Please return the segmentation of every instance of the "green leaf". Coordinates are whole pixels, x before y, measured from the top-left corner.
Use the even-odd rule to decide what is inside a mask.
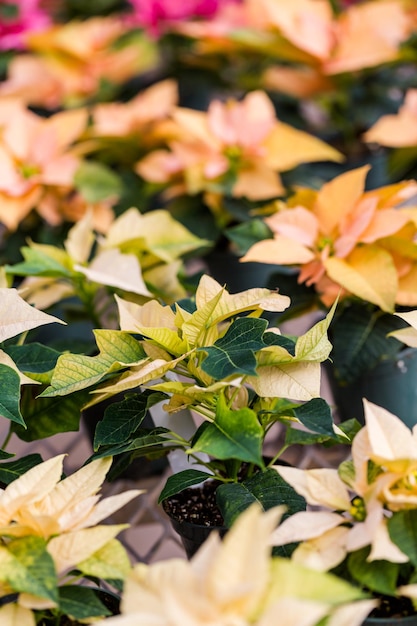
[[[94,441],[94,449],[96,450],[101,446],[121,443],[127,440],[132,433],[137,430],[145,417],[149,408],[168,397],[165,393],[146,391],[141,394],[128,395],[120,402],[116,402],[107,407],[104,413],[103,419],[98,423],[95,434]]]
[[[397,317],[382,313],[372,305],[356,302],[344,305],[337,313],[330,329],[330,334],[333,347],[331,358],[333,363],[332,372],[337,382],[347,384],[353,382],[364,373],[372,369],[380,362],[394,357],[402,344],[392,337],[387,339],[387,334],[404,326],[403,322]]]
[[[328,338],[327,332],[335,311],[336,302],[324,319],[315,324],[312,328],[298,338],[296,344],[295,356],[298,360],[309,361],[322,362],[327,359],[332,349],[332,345]]]
[[[164,450],[168,451],[179,447],[177,443],[173,441],[169,438],[170,432],[168,429],[158,427],[150,431],[144,431],[142,434],[139,429],[134,439],[121,444],[110,446],[104,446],[94,453],[93,458],[102,458],[108,456],[114,456],[128,452],[135,452],[135,456],[144,456],[152,452],[159,450]]]
[[[0,364],[0,416],[24,426],[25,423],[19,407],[20,401],[20,378],[18,373],[14,370],[6,365]]]
[[[323,435],[312,433],[289,427],[286,429],[285,436],[285,444],[289,446],[290,445],[311,445],[323,443],[328,442],[330,438],[333,441],[339,441],[336,437],[331,438],[327,435]]]
[[[159,496],[158,503],[160,503],[164,500],[178,493],[191,486],[199,484],[213,475],[197,470],[190,469],[179,472],[169,477],[164,487]]]
[[[139,341],[126,332],[113,330],[94,330],[99,352],[97,356],[92,357],[76,354],[64,354],[59,357],[52,377],[51,384],[40,396],[45,397],[50,397],[69,394],[91,386],[99,382],[106,374],[120,370],[131,364],[136,364],[145,359],[146,355]]]
[[[98,596],[95,590],[90,588],[73,585],[66,585],[59,588],[59,606],[62,613],[69,616],[74,619],[79,620],[86,620],[91,618],[102,617],[111,615],[111,611],[105,607],[103,603],[99,600]]]
[[[321,398],[315,398],[293,409],[296,417],[306,428],[315,433],[324,434],[334,438],[333,421],[330,408],[326,401]]]
[[[255,412],[247,407],[237,410],[230,410],[227,406],[223,395],[219,395],[217,402],[215,421],[211,423],[201,432],[201,436],[193,443],[192,452],[197,453],[202,452],[210,455],[218,459],[235,459],[245,462],[254,463],[263,468],[262,448],[264,432]]]
[[[59,260],[47,254],[49,246],[38,246],[36,247],[25,247],[21,248],[21,253],[25,260],[12,266],[5,265],[5,272],[19,276],[27,276],[60,277],[68,277],[73,274],[69,266],[70,262],[68,255],[63,251],[56,250],[67,257]]]
[[[0,449],[0,460],[2,460],[6,459],[11,458],[16,455],[14,453],[10,453],[4,450]]]
[[[109,198],[121,196],[122,188],[122,182],[119,176],[113,170],[98,162],[84,161],[75,174],[74,179],[74,183],[76,187],[81,193],[87,202],[95,203]]]
[[[77,565],[77,567],[84,575],[105,580],[124,580],[126,577],[131,567],[128,555],[122,544],[116,539],[112,539],[105,544],[102,548],[98,550],[90,557]]]
[[[382,560],[366,561],[370,551],[370,547],[366,547],[350,554],[349,554],[347,562],[349,572],[353,579],[361,585],[375,592],[390,595],[396,595],[397,581],[399,573],[400,564]]]
[[[13,591],[27,593],[45,598],[54,602],[58,601],[57,584],[57,579],[54,562],[46,547],[46,542],[42,537],[26,536],[12,541],[5,547],[0,547],[0,580],[10,585]]]
[[[215,342],[213,346],[201,348],[208,353],[201,366],[204,371],[215,379],[220,380],[235,374],[250,375],[256,375],[256,361],[255,352],[266,346],[262,338],[267,326],[267,320],[246,317],[248,318],[237,318],[228,329],[224,336]]]
[[[307,567],[285,558],[272,558],[270,578],[271,584],[268,590],[268,594],[264,601],[266,606],[282,597],[294,597],[315,602],[321,602],[334,606],[367,597],[361,590],[336,576],[326,572],[321,572]]]
[[[287,483],[283,479],[276,470],[269,468],[264,471],[258,471],[251,478],[235,483],[227,483],[219,486],[216,491],[216,497],[226,525],[230,527],[238,516],[253,503],[257,502],[265,510],[284,504],[288,508],[282,519],[306,509],[305,499],[301,496]]]
[[[417,565],[417,509],[411,509],[395,512],[393,515],[387,522],[389,535],[391,539],[399,548],[403,553],[407,555],[411,563],[416,567]]]
[[[296,342],[292,339],[286,336],[266,331],[263,338],[265,345],[270,346],[275,345],[283,347],[287,352],[293,356],[295,356],[295,348]]]
[[[258,218],[256,219],[248,219],[234,227],[225,230],[226,236],[236,245],[238,254],[243,255],[248,251],[251,246],[258,242],[273,237],[272,232],[263,220]],[[284,290],[283,293],[287,293]]]
[[[81,193],[87,202],[99,202],[108,198],[120,197],[123,187],[121,178],[111,169],[101,163],[90,161],[84,161],[77,170],[74,177],[74,183],[76,187]]]
[[[58,433],[79,431],[80,418],[81,410],[90,397],[87,391],[77,392],[65,397],[55,397],[49,398],[35,397],[35,389],[30,387],[24,386],[22,390],[21,408],[27,428],[23,428],[19,425],[12,424],[12,430],[21,440],[29,442],[52,436]]]
[[[4,484],[8,485],[30,469],[43,461],[42,457],[39,454],[35,453],[34,454],[30,454],[20,459],[0,464],[0,481]]]
[[[49,347],[36,342],[20,345],[12,345],[4,347],[4,351],[11,357],[21,372],[28,373],[43,373],[48,372],[54,368],[58,359],[60,352]]]

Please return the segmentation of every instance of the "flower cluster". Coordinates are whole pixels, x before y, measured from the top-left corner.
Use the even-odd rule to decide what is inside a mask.
[[[277,615],[281,615],[279,623],[288,626],[314,626],[327,616],[329,625],[346,626],[360,625],[375,603],[372,599],[367,599],[355,589],[328,575],[314,573],[305,568],[300,568],[284,559],[270,557],[270,536],[283,511],[279,508],[264,512],[254,504],[236,522],[222,543],[216,533],[212,534],[205,544],[190,562],[178,559],[167,560],[150,566],[142,564],[136,566],[126,581],[120,616],[101,621],[99,626],[132,626],[143,623],[157,623],[163,625],[181,626],[185,622],[195,625],[211,624],[220,626],[227,624],[266,626],[276,624]]]
[[[415,207],[403,206],[406,200],[416,195],[417,185],[413,180],[365,191],[365,179],[370,166],[363,166],[340,175],[324,185],[320,190],[299,187],[287,202],[279,202],[275,204],[276,211],[264,220],[272,232],[273,238],[260,241],[252,246],[241,260],[296,266],[299,270],[298,281],[314,286],[324,304],[328,306],[333,303],[342,289],[345,295],[352,295],[374,304],[383,310],[392,312],[396,304],[413,307],[417,302],[417,294],[415,280],[417,268],[415,263],[417,215]]]
[[[2,539],[0,554],[2,573],[0,584],[0,598],[5,599],[0,608],[0,619],[8,621],[16,607],[7,597],[11,594],[18,594],[17,604],[21,624],[33,624],[32,610],[56,609],[59,605],[58,588],[65,584],[65,577],[74,567],[82,573],[100,576],[100,568],[107,562],[107,567],[122,579],[129,569],[129,562],[122,546],[114,538],[126,525],[99,525],[100,521],[106,518],[142,492],[138,490],[129,490],[99,501],[97,493],[103,482],[111,464],[111,458],[94,461],[68,477],[61,479],[64,455],[59,455],[34,466],[0,491],[0,532]],[[33,566],[36,571],[36,576],[30,571]]]
[[[42,10],[39,0],[3,0],[0,6],[0,50],[20,49],[25,48],[27,43],[26,38],[28,34],[45,29],[50,25],[51,20],[46,11]]]
[[[339,566],[337,571],[361,584],[365,584],[374,592],[415,597],[414,575],[416,564],[415,553],[410,549],[413,542],[412,529],[416,514],[417,496],[416,487],[417,451],[416,429],[411,430],[397,417],[383,408],[365,400],[365,425],[356,435],[352,444],[352,460],[343,462],[338,469],[319,468],[306,470],[276,466],[278,473],[316,509],[297,513],[284,521],[274,533],[273,542],[278,546],[300,541],[292,556],[293,560],[319,570],[330,570]],[[378,574],[378,568],[384,562],[385,584]],[[345,569],[340,569],[342,563]]]
[[[291,169],[301,163],[308,161],[341,160],[342,155],[323,142],[278,120],[272,103],[263,91],[250,92],[241,102],[233,99],[225,103],[214,99],[210,104],[207,113],[178,107],[172,114],[173,125],[167,128],[169,133],[168,150],[153,151],[137,164],[137,171],[146,180],[157,183],[169,183],[170,192],[194,194],[203,191],[215,194],[221,192],[237,197],[245,197],[251,200],[260,200],[282,195],[284,190],[277,173]]]

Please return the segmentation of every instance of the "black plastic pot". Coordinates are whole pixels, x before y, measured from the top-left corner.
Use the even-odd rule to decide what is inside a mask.
[[[199,486],[186,489],[179,494],[163,501],[162,506],[169,518],[172,526],[179,536],[188,558],[193,556],[213,531],[217,531],[222,538],[228,529],[225,525],[218,525],[223,521],[215,500],[215,491],[218,484],[214,481],[208,481]]]
[[[389,617],[385,618],[379,617],[369,617],[363,622],[363,626],[417,626],[417,614],[413,615],[400,617]]]
[[[222,538],[225,535],[228,529],[224,526],[208,526],[200,524],[196,524],[185,521],[180,521],[169,515],[171,524],[173,528],[179,535],[188,559],[190,559],[199,549],[213,531],[217,531]]]

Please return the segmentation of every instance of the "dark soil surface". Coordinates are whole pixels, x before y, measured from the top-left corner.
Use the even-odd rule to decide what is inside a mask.
[[[206,526],[224,526],[223,518],[217,505],[215,492],[219,483],[215,481],[208,481],[199,487],[186,489],[176,495],[164,500],[163,507],[166,513],[179,521],[183,521]]]
[[[416,612],[410,599],[403,597],[395,598],[397,597],[383,596],[379,598],[379,606],[374,609],[370,614],[369,617],[376,618],[399,618],[414,615]]]

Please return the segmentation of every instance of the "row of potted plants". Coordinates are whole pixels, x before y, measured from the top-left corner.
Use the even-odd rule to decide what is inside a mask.
[[[15,289],[2,289],[2,371],[4,415],[18,431],[26,427],[20,390],[37,383],[42,385],[32,406],[60,396],[60,404],[55,403],[55,415],[60,415],[59,404],[75,409],[71,399],[82,393],[90,386],[100,399],[131,389],[136,391],[109,405],[96,431],[94,455],[84,469],[64,481],[66,498],[58,499],[59,516],[68,519],[76,505],[75,528],[80,529],[80,514],[87,528],[101,518],[85,514],[97,500],[89,498],[84,508],[78,501],[83,479],[87,482],[94,467],[102,465],[101,482],[113,457],[126,456],[162,454],[179,449],[198,462],[200,469],[188,469],[173,474],[161,494],[161,501],[205,479],[217,480],[216,498],[226,527],[231,526],[254,501],[269,509],[284,504],[284,520],[266,543],[285,546],[277,552],[283,557],[306,561],[309,567],[334,570],[336,574],[377,597],[412,597],[413,565],[414,437],[399,419],[376,405],[366,404],[366,427],[352,421],[335,426],[327,403],[319,397],[320,364],[332,349],[326,335],[331,315],[298,338],[283,336],[259,316],[261,308],[279,310],[288,306],[288,298],[261,288],[232,295],[206,275],[197,289],[194,309],[176,304],[176,312],[152,299],[142,306],[118,300],[122,330],[99,330],[95,333],[101,349],[95,357],[58,352],[40,344],[9,341],[16,335],[58,320],[27,305]],[[45,497],[54,510],[47,483],[39,480],[39,457],[1,463],[4,494],[9,526],[4,531],[6,545],[17,550],[12,538],[35,534],[48,539],[48,533],[32,520],[36,533],[19,529],[20,507],[34,507],[44,520],[43,505],[33,503]],[[282,449],[269,462],[261,457],[266,433],[278,421],[286,426],[285,446],[341,443],[352,447],[352,460],[337,469],[300,470],[278,464]],[[17,611],[22,600],[27,614],[39,618],[39,610],[51,610],[55,620],[60,611],[81,618],[81,614],[63,600],[58,603],[40,589],[28,592],[45,600],[32,606],[19,596],[28,590],[7,573],[4,612]],[[186,406],[204,419],[187,438],[167,427],[140,428],[147,409],[162,401],[168,414]],[[132,571],[133,590],[142,585],[152,594],[145,571]],[[126,599],[127,619],[136,619],[146,609]],[[114,506],[102,507],[104,517],[138,492],[117,495]],[[306,503],[331,507],[334,513],[303,513]],[[84,569],[84,560],[76,565],[84,576],[106,578],[99,568]],[[98,548],[89,541],[87,558],[103,560],[100,551],[106,540]],[[402,341],[413,343],[413,328],[400,331]],[[65,525],[62,531],[75,554],[74,539]],[[362,608],[356,607],[347,619],[364,619]],[[62,458],[55,459],[54,482],[62,470]],[[17,491],[16,513],[11,505],[9,493]],[[405,314],[405,320],[415,324],[414,314]],[[176,333],[172,327],[175,317],[180,326]],[[96,480],[90,487],[92,493],[99,488]],[[309,573],[295,568],[296,577]],[[411,602],[400,610],[413,611]],[[32,485],[42,484],[40,495]],[[109,548],[109,559],[118,552]],[[351,589],[355,598],[365,597]],[[301,518],[313,515],[311,522]]]
[[[0,413],[12,433],[29,443],[79,426],[93,408],[98,412],[92,455],[74,475],[62,478],[63,457],[45,460],[34,454],[13,460],[5,443],[0,450],[3,512],[0,616],[6,625],[45,626],[87,623],[101,617],[113,624],[254,624],[357,625],[393,614],[415,624],[415,424],[414,384],[416,281],[416,181],[402,179],[415,174],[415,9],[409,0],[354,2],[316,0],[169,1],[117,0],[15,3],[9,0],[0,6],[0,42],[3,78],[0,87],[0,218],[2,225],[0,287]],[[185,542],[190,560],[132,565],[116,536],[124,527],[98,523],[139,493],[136,489],[98,502],[99,485],[130,469],[135,458],[169,458],[172,471],[159,499],[170,516],[176,509],[218,529],[197,551],[194,532]],[[299,469],[285,463],[285,451],[292,446],[317,446],[322,450],[338,445],[352,457],[337,468]],[[408,369],[412,379],[382,406],[363,377],[397,358],[402,382]],[[353,411],[345,411],[335,391],[339,418],[321,395],[321,378],[327,366],[353,406],[353,387],[362,388]],[[287,320],[312,311],[318,314],[304,333],[285,331]],[[267,270],[245,289],[232,281],[250,270]],[[203,521],[185,498],[200,492],[205,496]],[[285,436],[266,459],[265,444],[279,426]],[[227,279],[213,267],[216,253],[222,253],[222,270],[237,266]]]

